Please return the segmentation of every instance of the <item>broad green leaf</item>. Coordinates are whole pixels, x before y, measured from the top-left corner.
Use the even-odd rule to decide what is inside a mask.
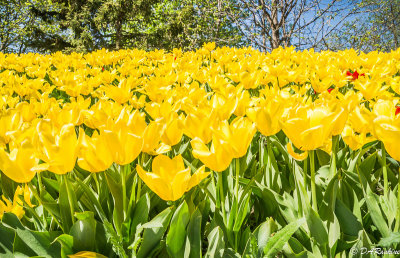
[[[116,225],[116,227],[120,229],[122,225],[124,218],[123,209],[123,205],[122,190],[121,185],[117,182],[115,180],[113,176],[113,175],[117,174],[115,173],[112,175],[110,174],[111,172],[107,170],[104,174],[110,191],[113,197],[114,203],[114,209],[113,214],[114,222]]]
[[[1,257],[10,258],[14,257],[13,252],[13,244],[15,236],[15,231],[5,226],[1,223],[0,224],[0,255]]]
[[[111,243],[112,244],[112,248],[114,251],[119,257],[126,258],[127,256],[123,246],[122,237],[118,235],[114,228],[110,222],[105,221],[103,222],[105,233],[107,238],[107,242]]]
[[[61,245],[57,242],[53,241],[59,236],[61,232],[52,231],[50,232],[45,232],[29,231],[31,230],[16,228],[16,237],[14,243],[14,252],[16,252],[33,256],[52,257],[56,257],[60,256],[61,250]]]
[[[391,232],[389,236],[387,237],[381,238],[381,239],[378,244],[378,246],[385,247],[391,247],[395,246],[400,243],[400,232]]]
[[[276,233],[273,237],[269,238],[269,239],[264,249],[264,253],[265,257],[274,257],[278,252],[282,250],[282,249],[285,244],[304,222],[304,219],[300,219],[298,220],[293,222],[287,225]]]
[[[324,224],[319,216],[313,209],[309,208],[305,215],[306,217],[307,224],[310,231],[311,235],[316,241],[319,245],[320,248],[325,248],[327,245],[329,241],[327,230]]]
[[[69,233],[70,229],[72,226],[74,221],[73,214],[77,206],[77,203],[74,190],[73,190],[67,177],[67,175],[63,175],[61,181],[60,191],[59,196],[59,209],[62,221],[64,232],[65,233]]]
[[[252,234],[251,233],[247,241],[246,246],[243,253],[243,257],[257,257],[258,252],[257,248],[257,241],[256,237]]]
[[[249,208],[250,194],[248,194],[242,198],[241,199],[239,207],[236,218],[235,217],[233,231],[235,232],[239,232],[246,217],[249,211]]]
[[[278,230],[278,226],[272,218],[268,218],[267,220],[257,227],[253,233],[257,240],[258,251],[258,255],[262,255],[264,251],[264,249],[268,241],[272,234]]]
[[[205,254],[205,258],[220,258],[224,257],[224,253],[225,245],[223,233],[220,227],[216,227],[209,233],[208,237],[208,241],[209,245],[208,246],[207,253]]]
[[[190,219],[189,223],[187,227],[187,234],[185,252],[185,257],[196,258],[201,258],[202,256],[202,250],[201,252],[202,245],[201,224],[202,218],[201,213],[197,208],[194,213],[192,215]]]
[[[135,207],[133,212],[131,224],[131,228],[130,233],[132,237],[134,237],[136,232],[137,228],[138,225],[143,224],[147,222],[150,208],[150,199],[148,193],[147,193],[143,195],[142,195]]]
[[[382,235],[383,237],[387,237],[390,235],[390,231],[388,226],[384,218],[380,208],[379,206],[379,202],[378,198],[376,194],[372,193],[370,189],[368,189],[366,198],[365,199],[371,218],[374,224]]]
[[[171,220],[169,231],[167,235],[166,241],[167,251],[171,257],[184,257],[184,250],[186,235],[186,227],[189,221],[190,217],[188,206],[185,200],[176,210]]]
[[[353,236],[358,236],[360,230],[362,230],[362,226],[360,222],[358,221],[356,216],[346,207],[340,199],[336,200],[335,210],[335,214],[337,218],[341,228],[342,232],[348,235]]]
[[[159,245],[162,238],[166,230],[171,218],[172,214],[172,208],[167,208],[150,221],[156,223],[160,225],[155,227],[145,229],[143,235],[143,240],[139,249],[137,256],[139,258],[143,257],[144,258],[150,257],[154,249],[156,249]]]
[[[99,216],[102,221],[107,221],[107,219],[102,207],[98,199],[94,193],[93,190],[80,180],[78,179],[76,179],[76,181],[83,190],[86,195],[95,208],[98,216]]]
[[[78,219],[71,228],[70,234],[74,239],[74,245],[73,247],[75,251],[93,251],[95,246],[96,236],[96,221],[94,220],[94,216],[92,212],[86,211],[86,212],[74,214]]]
[[[53,241],[55,241],[59,242],[61,246],[61,255],[62,257],[66,257],[66,255],[73,254],[73,248],[74,240],[73,236],[66,234],[62,234]]]

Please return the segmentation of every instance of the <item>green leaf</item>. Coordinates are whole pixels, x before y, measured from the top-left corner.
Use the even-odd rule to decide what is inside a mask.
[[[320,206],[319,210],[319,214],[322,220],[328,220],[332,222],[334,218],[334,212],[336,200],[338,185],[338,180],[337,178],[338,174],[336,174],[329,182],[324,195],[324,200]]]
[[[123,210],[123,206],[122,189],[119,183],[114,180],[114,176],[113,175],[117,175],[114,173],[112,176],[110,170],[108,170],[104,173],[110,191],[113,197],[114,201],[114,207],[113,216],[115,225],[118,229],[118,230],[122,227],[122,223],[124,218]]]
[[[266,257],[274,257],[277,253],[281,251],[286,242],[287,243],[290,238],[298,229],[304,222],[304,218],[302,218],[287,225],[276,233],[274,236],[269,239],[264,249],[265,258]]]
[[[159,245],[162,238],[166,230],[171,218],[172,214],[172,208],[167,208],[156,216],[151,222],[159,225],[149,228],[145,228],[143,235],[143,240],[138,252],[137,257],[139,258],[143,257],[144,258],[150,257],[152,253]]]
[[[21,229],[25,229],[21,222],[18,218],[14,213],[4,213],[2,219],[2,224],[14,229],[18,229],[17,228]]]
[[[133,213],[131,224],[131,236],[135,236],[136,230],[137,230],[137,226],[145,223],[148,219],[149,212],[150,208],[150,199],[148,193],[142,195],[135,207]]]
[[[112,244],[112,248],[118,256],[122,257],[123,258],[127,257],[124,248],[122,241],[122,237],[117,234],[117,233],[110,222],[105,221],[103,222],[105,233],[106,233],[107,241]]]
[[[378,246],[385,247],[392,247],[396,245],[394,244],[399,244],[400,242],[400,232],[391,232],[389,236],[387,237],[381,238],[380,242],[379,240]]]
[[[390,235],[390,231],[388,226],[384,218],[379,206],[379,201],[376,195],[369,189],[366,197],[365,198],[366,203],[372,220],[374,224],[382,235],[383,237],[387,237]]]
[[[74,190],[72,188],[66,175],[62,175],[61,183],[59,195],[59,209],[62,222],[64,231],[64,233],[69,233],[71,227],[72,227],[74,220],[74,218],[72,217],[76,207],[77,207],[77,203]]]
[[[316,150],[316,155],[319,163],[321,166],[328,165],[330,161],[330,155],[324,151],[323,151],[319,149]]]
[[[185,252],[185,257],[196,258],[202,257],[202,252],[201,250],[202,246],[201,225],[202,219],[201,212],[197,208],[192,215],[188,224],[187,229],[187,234]]]
[[[374,152],[374,153],[370,155],[363,160],[359,166],[360,170],[363,174],[367,179],[371,178],[371,174],[373,171],[377,158],[377,152]]]
[[[254,230],[253,234],[256,238],[257,239],[258,253],[259,256],[262,256],[265,247],[268,241],[272,234],[278,230],[278,226],[272,218],[268,218],[267,221],[264,222],[260,225]]]
[[[171,221],[169,231],[167,235],[166,241],[167,251],[171,257],[184,257],[184,247],[186,235],[186,227],[189,221],[190,216],[188,206],[185,200],[177,209],[174,214]]]
[[[329,240],[326,228],[322,221],[318,215],[313,209],[309,208],[305,215],[306,215],[306,221],[312,237],[314,237],[317,242],[320,246],[325,246],[328,242]]]
[[[87,211],[86,212],[74,214],[78,219],[71,228],[70,233],[74,240],[74,245],[73,247],[75,252],[82,251],[94,251],[95,242],[96,238],[96,221],[94,220],[94,216],[93,212]]]
[[[336,199],[335,210],[335,214],[338,220],[341,229],[343,233],[344,233],[351,236],[358,236],[360,230],[362,230],[362,226],[355,215],[346,207],[340,199]]]
[[[208,243],[209,243],[207,252],[205,256],[205,258],[222,258],[224,254],[225,245],[223,233],[220,227],[216,227],[209,233],[208,238]]]
[[[107,219],[103,209],[98,199],[94,193],[94,191],[79,179],[77,177],[76,181],[82,189],[86,196],[94,206],[98,215],[102,221],[107,221]]]
[[[242,198],[241,199],[239,207],[235,221],[233,229],[234,232],[239,232],[244,221],[249,211],[249,206],[250,194],[248,194]]]
[[[62,234],[53,241],[55,241],[59,242],[61,246],[61,255],[62,257],[66,257],[66,256],[74,253],[73,248],[74,240],[73,236],[66,234]]]
[[[15,236],[15,232],[14,230],[4,226],[1,222],[0,225],[0,256],[3,257],[10,257],[10,258],[14,257],[13,252],[13,244]]]
[[[257,257],[257,241],[256,237],[252,234],[251,233],[248,239],[243,253],[243,257]]]
[[[49,232],[45,232],[29,231],[31,230],[16,228],[16,237],[14,243],[14,252],[19,253],[25,254],[33,256],[52,257],[56,257],[60,256],[61,250],[61,245],[57,242],[53,242],[60,234],[60,232],[53,231]]]

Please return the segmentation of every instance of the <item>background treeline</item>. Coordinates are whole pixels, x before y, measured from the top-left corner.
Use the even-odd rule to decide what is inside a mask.
[[[269,51],[280,46],[295,46],[300,49],[311,48],[318,50],[356,48],[366,52],[375,50],[388,51],[400,47],[400,0],[180,0],[12,0],[0,0],[0,51],[7,53],[24,53],[28,52],[51,53],[56,51],[71,52],[86,52],[104,48],[112,50],[131,48],[137,48],[149,50],[163,48],[168,50],[179,48],[189,50],[197,48],[205,42],[213,41],[220,46],[252,46],[263,51]]]

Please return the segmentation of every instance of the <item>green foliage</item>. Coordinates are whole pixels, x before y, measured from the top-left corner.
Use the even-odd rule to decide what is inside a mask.
[[[206,42],[213,41],[222,46],[239,46],[245,43],[243,35],[229,18],[229,13],[234,1],[230,0],[219,1],[201,0],[192,1],[141,0],[91,0],[87,1],[79,0],[74,1],[66,0],[56,1],[42,0],[26,1],[0,1],[0,20],[3,25],[0,29],[0,51],[7,52],[20,52],[33,51],[45,53],[58,51],[71,52],[87,52],[103,48],[114,50],[115,49],[137,48],[149,50],[181,48],[185,50],[192,50],[201,46]]]

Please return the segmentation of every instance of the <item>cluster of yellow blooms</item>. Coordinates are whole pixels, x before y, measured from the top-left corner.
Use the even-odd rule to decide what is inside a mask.
[[[31,193],[27,185],[25,185],[25,187],[18,186],[15,192],[14,197],[12,202],[4,197],[5,196],[2,196],[2,200],[0,200],[0,219],[2,219],[4,213],[7,212],[11,212],[18,216],[17,217],[21,219],[24,215],[25,214],[23,201],[21,200],[21,196],[22,196],[26,204],[27,205],[32,208],[35,205],[32,205],[30,198]]]
[[[51,55],[27,54],[20,56],[0,53],[0,170],[11,179],[20,183],[30,182],[37,172],[46,170],[58,174],[70,173],[76,165],[90,172],[104,171],[114,163],[124,165],[132,163],[141,152],[156,156],[152,164],[152,172],[145,172],[138,163],[137,171],[142,180],[164,200],[176,200],[206,177],[205,167],[217,172],[225,170],[233,159],[244,156],[257,130],[264,136],[271,136],[282,130],[291,142],[287,146],[289,153],[297,159],[305,159],[308,150],[322,149],[329,153],[331,149],[331,137],[339,134],[350,148],[355,150],[374,140],[381,140],[392,157],[400,161],[400,107],[400,50],[384,53],[359,54],[353,50],[334,52],[297,51],[293,48],[277,49],[270,53],[262,53],[251,48],[217,48],[211,42],[195,52],[182,52],[176,49],[170,53],[160,50],[149,52],[137,50],[123,50],[116,52],[98,51],[88,54],[66,54],[56,53]],[[190,137],[193,156],[205,164],[193,174],[185,167],[181,155],[171,159],[164,155],[174,146],[181,143],[183,135]],[[292,144],[304,154],[294,153]]]

